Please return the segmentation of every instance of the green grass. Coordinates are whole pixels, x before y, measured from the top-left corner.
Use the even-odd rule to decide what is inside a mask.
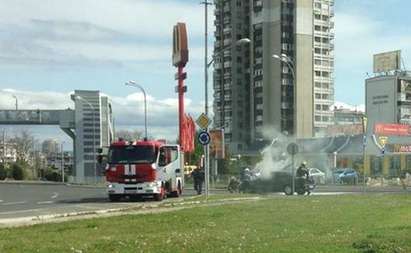
[[[29,227],[0,229],[0,252],[135,252],[334,252],[399,252],[411,252],[411,195],[357,195],[355,196],[321,196],[273,198],[254,202],[207,207],[199,207],[164,213],[137,215],[127,215],[118,217],[93,219],[53,224],[36,225]]]

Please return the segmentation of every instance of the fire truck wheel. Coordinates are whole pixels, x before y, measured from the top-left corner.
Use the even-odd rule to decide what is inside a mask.
[[[172,192],[171,195],[171,197],[177,197],[177,198],[181,195],[182,191],[181,183],[182,182],[178,181],[177,190]]]
[[[157,201],[161,201],[163,200],[165,196],[165,192],[163,187],[162,186],[161,191],[159,194],[154,194],[154,199]]]
[[[109,195],[109,199],[111,202],[115,202],[120,200],[121,199],[121,195],[117,195],[111,194]]]

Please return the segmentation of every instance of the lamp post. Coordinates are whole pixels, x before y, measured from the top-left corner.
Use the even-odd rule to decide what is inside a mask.
[[[64,141],[62,141],[60,145],[61,145],[61,167],[62,179],[62,183],[66,182],[65,181],[64,176],[65,176],[64,165],[65,164],[64,161],[64,146],[63,148]]]
[[[213,54],[211,61],[208,61],[207,48],[207,38],[206,38],[205,61],[205,115],[208,116],[208,71],[212,64],[215,60],[217,56],[226,51],[231,49],[234,45],[237,46],[241,46],[241,45],[250,43],[252,41],[248,38],[243,38],[237,41],[233,44],[227,47],[220,50]],[[208,198],[209,190],[209,176],[210,168],[209,145],[205,145],[204,149],[205,157],[205,190],[206,198]],[[209,131],[208,126],[206,130],[207,132]],[[207,37],[207,31],[206,32],[206,37]],[[207,25],[206,28],[207,29]]]
[[[144,111],[145,123],[144,121],[145,127],[145,140],[149,139],[148,138],[147,131],[147,106],[146,93],[143,87],[138,84],[134,81],[131,80],[127,82],[126,81],[125,85],[134,87],[138,88],[142,91],[144,98]]]
[[[18,108],[18,99],[16,95],[12,95],[12,96],[15,100],[15,109],[17,112]]]
[[[295,65],[293,61],[290,57],[285,54],[277,55],[279,54],[275,54],[271,56],[275,59],[277,59],[282,62],[286,63],[291,72],[293,81],[293,98],[294,116],[293,114],[294,127],[293,131],[295,136],[297,135],[296,116],[296,96],[295,77]],[[295,189],[295,181],[294,166],[293,164],[292,171],[292,191],[294,195]],[[302,120],[304,123],[304,112],[303,115],[303,120]]]
[[[93,138],[92,137],[93,143],[93,150],[92,148],[93,155],[94,173],[95,179],[95,183],[97,183],[97,167],[96,158],[95,153],[96,155],[95,148],[96,145],[95,140],[95,109],[91,103],[89,101],[78,95],[77,94],[76,98],[83,101],[84,102],[92,109],[92,122],[93,122],[92,126]]]

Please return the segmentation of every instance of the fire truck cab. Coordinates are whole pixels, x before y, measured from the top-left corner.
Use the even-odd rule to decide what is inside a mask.
[[[167,196],[177,197],[181,195],[184,185],[183,166],[183,157],[179,145],[170,145],[160,141],[150,141],[145,140],[133,142],[119,141],[111,144],[108,151],[107,160],[106,171],[107,191],[110,201],[116,201],[126,196],[133,197],[153,197],[155,200],[160,201]]]

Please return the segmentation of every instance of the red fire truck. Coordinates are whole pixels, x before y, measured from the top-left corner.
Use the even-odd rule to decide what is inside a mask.
[[[107,190],[110,201],[116,201],[126,196],[133,197],[153,197],[155,200],[160,201],[167,196],[172,196],[177,197],[181,195],[184,186],[183,163],[183,156],[181,151],[179,145],[169,145],[162,141],[157,141],[144,140],[132,142],[122,141],[113,142],[109,148],[107,158],[106,172]]]

